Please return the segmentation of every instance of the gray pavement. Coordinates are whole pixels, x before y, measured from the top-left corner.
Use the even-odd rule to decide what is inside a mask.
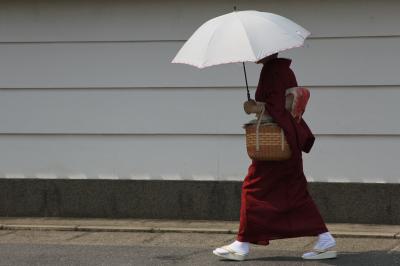
[[[270,246],[252,246],[249,260],[242,262],[236,262],[224,261],[211,254],[212,248],[229,243],[234,239],[234,235],[230,234],[202,233],[186,233],[112,232],[73,231],[12,230],[0,230],[0,266],[49,265],[89,265],[219,265],[373,265],[400,265],[400,239],[390,238],[371,238],[367,237],[357,238],[349,237],[337,238],[337,250],[339,254],[338,259],[319,261],[303,261],[300,257],[302,253],[312,247],[316,238],[308,237],[271,241]]]
[[[22,218],[0,217],[0,266],[7,265],[147,265],[226,265],[302,265],[400,265],[400,225],[327,224],[330,230],[337,239],[337,250],[340,256],[335,260],[315,261],[303,261],[300,257],[303,252],[312,248],[315,238],[309,237],[271,241],[269,246],[252,246],[251,253],[249,260],[240,263],[221,260],[210,252],[216,247],[227,244],[234,240],[238,226],[238,222],[226,221],[154,220],[132,219],[96,219],[62,218]]]
[[[212,221],[190,220],[161,220],[139,219],[111,219],[89,218],[34,218],[30,217],[26,218],[4,217],[0,217],[0,230],[28,230],[44,230],[94,232],[152,232],[165,233],[169,232],[204,233],[236,234],[238,229],[238,221]],[[400,225],[378,225],[356,224],[337,224],[327,224],[327,225],[332,234],[337,237],[358,237],[381,238],[400,238]]]

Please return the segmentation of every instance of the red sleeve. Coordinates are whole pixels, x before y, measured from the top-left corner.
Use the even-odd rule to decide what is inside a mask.
[[[271,116],[274,117],[278,117],[282,115],[286,111],[285,106],[285,90],[284,85],[281,80],[277,74],[278,73],[274,73],[263,84],[266,93],[265,97],[266,109]]]
[[[264,95],[264,98],[259,100],[265,102],[267,111],[274,120],[284,131],[288,142],[293,152],[294,150],[308,152],[310,151],[315,139],[311,131],[303,119],[300,123],[296,122],[290,112],[285,107],[285,102],[286,98],[285,93],[287,86],[284,79],[285,75],[280,75],[276,72],[269,74],[266,79],[263,79],[261,83]]]
[[[296,130],[292,122],[292,117],[290,113],[285,108],[285,85],[283,79],[278,72],[273,72],[268,75],[261,83],[263,92],[262,99],[258,100],[265,102],[266,109],[269,114],[280,127],[284,130],[286,138],[292,151],[293,152],[300,151],[299,146],[297,141]]]

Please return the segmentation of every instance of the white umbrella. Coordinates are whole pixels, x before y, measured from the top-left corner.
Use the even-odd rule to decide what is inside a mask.
[[[199,28],[194,33],[183,46],[172,61],[172,63],[177,63],[188,64],[200,68],[229,63],[246,62],[256,62],[269,55],[293,48],[302,46],[305,40],[311,33],[305,29],[287,18],[275,14],[256,11],[234,11],[234,12],[214,18],[206,22]]]

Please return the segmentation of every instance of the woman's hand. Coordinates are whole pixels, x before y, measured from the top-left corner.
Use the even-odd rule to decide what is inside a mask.
[[[257,103],[255,100],[251,99],[243,103],[244,111],[248,114],[254,113],[256,114],[260,114],[262,111],[264,107],[264,103]]]

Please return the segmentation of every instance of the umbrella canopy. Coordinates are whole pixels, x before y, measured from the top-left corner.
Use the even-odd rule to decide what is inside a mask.
[[[311,33],[305,29],[287,18],[275,14],[256,11],[237,11],[217,17],[206,22],[198,29],[194,33],[183,46],[171,63],[180,63],[192,65],[199,68],[203,68],[220,64],[240,62],[255,62],[269,55],[303,45],[304,41]]]

